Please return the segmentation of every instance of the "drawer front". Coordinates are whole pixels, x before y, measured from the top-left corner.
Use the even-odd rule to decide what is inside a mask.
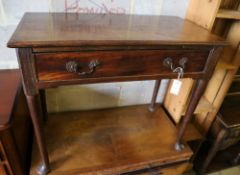
[[[167,75],[172,74],[177,77],[176,73],[172,73],[171,67],[164,66],[164,60],[169,57],[172,58],[173,68],[179,67],[179,62],[183,57],[187,58],[184,71],[186,76],[188,76],[193,73],[199,73],[203,72],[208,55],[209,51],[170,50],[155,50],[153,51],[107,51],[85,52],[80,53],[78,52],[47,53],[36,54],[35,57],[36,61],[37,71],[39,81],[51,81],[66,80],[77,79],[119,77],[143,76],[162,75]],[[100,64],[96,64],[96,69],[89,65],[95,61]]]

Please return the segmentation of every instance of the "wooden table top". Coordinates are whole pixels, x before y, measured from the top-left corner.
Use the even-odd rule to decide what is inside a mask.
[[[127,15],[101,14],[88,14],[66,13],[26,13],[22,19],[15,32],[8,43],[8,47],[16,48],[21,47],[44,47],[67,46],[94,46],[101,45],[99,46],[124,45],[168,45],[185,44],[208,45],[226,45],[226,42],[221,38],[215,35],[211,34],[205,29],[191,22],[178,17],[162,16]]]
[[[21,84],[20,71],[17,69],[13,69],[15,70],[0,70],[0,114],[0,130],[6,129],[11,123],[11,116],[14,107],[15,101],[16,96],[19,91],[19,88]]]

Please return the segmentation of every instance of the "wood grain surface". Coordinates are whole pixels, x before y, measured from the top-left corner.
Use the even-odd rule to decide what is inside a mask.
[[[172,45],[181,44],[191,44],[214,45],[223,45],[227,43],[224,40],[210,33],[206,30],[196,25],[191,22],[177,17],[163,16],[126,15],[102,14],[103,15],[98,14],[52,13],[26,13],[22,19],[17,29],[8,43],[8,47],[36,47],[69,46],[78,46],[85,45],[83,46],[104,45],[159,45],[168,44]]]
[[[154,112],[149,112],[146,105],[141,106],[137,106],[117,108],[102,110],[75,112],[60,113],[50,114],[46,127],[47,144],[52,170],[51,174],[55,175],[68,174],[117,174],[137,170],[151,166],[156,166],[170,164],[175,162],[190,160],[192,153],[187,145],[182,151],[176,151],[174,147],[177,134],[177,129],[168,118],[162,108],[158,106]],[[36,175],[35,168],[41,161],[36,149],[34,149],[32,162],[31,175]]]
[[[134,50],[136,51],[110,51],[88,52],[78,52],[46,53],[36,54],[36,65],[38,73],[38,77],[39,81],[67,80],[76,79],[98,78],[111,77],[117,77],[146,75],[173,74],[177,77],[177,74],[172,72],[172,70],[168,67],[164,66],[163,62],[168,57],[172,58],[174,68],[179,67],[179,60],[185,57],[188,59],[184,72],[187,75],[193,73],[202,73],[204,70],[206,61],[210,50],[156,50],[140,51]],[[68,72],[66,69],[66,64],[71,61],[76,62],[79,66],[78,72],[85,72],[89,71],[88,65],[92,60],[97,60],[100,64],[92,74],[88,75],[80,75],[77,73]]]
[[[37,96],[40,89],[65,85],[91,83],[160,79],[169,78],[176,78],[177,74],[162,66],[165,57],[173,57],[174,67],[178,66],[179,59],[184,56],[189,57],[184,77],[199,79],[199,86],[193,94],[191,104],[187,111],[186,116],[178,131],[169,120],[164,119],[166,115],[161,108],[152,113],[137,107],[123,108],[106,111],[91,112],[60,114],[55,114],[57,119],[51,126],[51,119],[47,126],[47,138],[54,142],[47,143],[49,148],[52,173],[63,174],[71,174],[91,172],[103,174],[115,174],[143,168],[150,164],[167,164],[189,159],[192,154],[187,145],[183,150],[178,152],[173,147],[177,141],[176,148],[180,148],[183,135],[208,80],[211,76],[217,61],[217,55],[222,47],[227,44],[224,40],[210,33],[206,30],[188,21],[177,17],[133,15],[114,15],[50,13],[26,13],[12,37],[8,43],[8,47],[18,48],[18,57],[23,77],[25,90],[37,138],[41,159],[35,161],[42,164],[41,174],[45,174],[50,169],[45,145],[39,119],[41,115],[37,109]],[[101,64],[91,75],[83,76],[73,73],[66,73],[66,63],[70,60],[77,61],[82,71],[86,71],[89,62],[97,58]],[[58,142],[58,134],[64,144]],[[100,121],[99,116],[103,116]],[[60,127],[64,123],[64,128]]]

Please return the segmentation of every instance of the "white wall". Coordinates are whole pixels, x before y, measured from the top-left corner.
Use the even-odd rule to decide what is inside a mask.
[[[38,12],[62,12],[95,13],[119,13],[136,14],[159,15],[168,15],[184,17],[189,0],[110,0],[33,0],[0,0],[0,52],[1,56],[0,61],[0,69],[13,68],[17,68],[18,66],[14,49],[5,48],[8,40],[25,11]],[[148,103],[151,97],[154,81],[145,81],[143,82],[136,82],[114,83],[78,86],[61,87],[56,89],[52,89],[48,91],[48,107],[50,111],[60,111],[97,108],[119,106],[137,104]],[[158,101],[161,101],[163,95],[159,94]],[[166,83],[162,84],[166,86]]]

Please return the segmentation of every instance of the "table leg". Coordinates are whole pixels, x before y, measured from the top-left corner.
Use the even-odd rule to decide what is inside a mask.
[[[212,160],[216,154],[220,145],[221,145],[221,143],[223,140],[226,134],[226,130],[221,130],[217,136],[216,140],[214,141],[213,145],[209,151],[206,159],[203,164],[203,166],[198,174],[202,175],[205,174],[205,173],[207,169],[207,168]]]
[[[202,79],[200,80],[199,80],[195,83],[191,93],[189,105],[186,111],[186,112],[185,116],[184,116],[179,128],[180,128],[178,132],[177,138],[176,140],[175,149],[179,151],[183,149],[184,147],[181,143],[182,138],[185,132],[187,126],[189,122],[190,122],[195,109],[205,89],[207,84],[207,80],[203,79]]]
[[[39,93],[41,102],[41,106],[43,115],[43,121],[46,121],[48,117],[47,109],[46,100],[46,94],[44,89],[40,89],[42,90],[39,90]]]
[[[153,94],[151,102],[148,108],[149,111],[152,112],[154,111],[154,108],[156,101],[159,89],[161,82],[161,80],[156,80],[155,83]]]
[[[26,97],[32,120],[35,134],[36,140],[40,153],[40,155],[42,159],[43,160],[42,165],[39,166],[37,172],[38,170],[38,174],[43,175],[47,174],[50,170],[48,155],[46,147],[45,140],[43,134],[43,129],[42,120],[40,119],[41,115],[41,110],[39,110],[38,100],[38,96],[36,95],[29,96],[27,95]]]

